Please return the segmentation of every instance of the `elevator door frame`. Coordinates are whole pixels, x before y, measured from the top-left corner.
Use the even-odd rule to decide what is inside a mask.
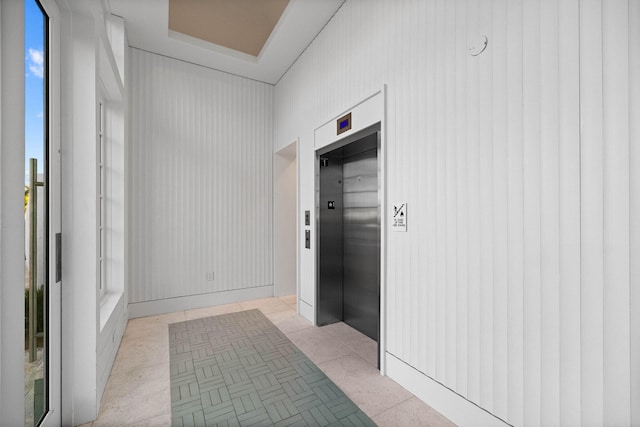
[[[381,205],[379,196],[380,188],[378,154],[380,150],[380,135],[379,126],[374,126],[356,134],[357,139],[346,144],[340,143],[318,151],[319,163],[319,191],[317,244],[318,248],[318,275],[316,323],[320,326],[341,321],[379,342],[380,338],[380,224]],[[347,238],[347,233],[356,231],[365,240],[372,238],[367,227],[358,229],[357,221],[347,217],[353,213],[353,199],[348,205],[344,186],[348,178],[344,175],[347,165],[359,163],[354,158],[365,158],[373,154],[376,161],[368,166],[356,166],[356,168],[372,167],[363,174],[375,174],[375,198],[362,208],[374,209],[376,230],[373,242],[374,246],[366,245],[353,252],[354,246],[359,244]],[[324,208],[329,199],[336,200],[334,210]],[[361,288],[356,299],[348,298],[348,294],[353,296],[354,286]],[[375,320],[369,316],[367,308],[375,311]],[[376,271],[369,270],[365,265],[378,265]],[[351,184],[351,190],[357,187]],[[366,277],[373,273],[375,277]],[[327,164],[322,164],[326,158]],[[361,199],[356,204],[363,203]]]
[[[386,188],[384,137],[384,124],[380,116],[380,120],[371,125],[361,129],[341,138],[337,137],[332,141],[320,142],[320,148],[315,150],[315,236],[315,264],[316,268],[315,281],[315,289],[316,303],[314,309],[316,326],[318,322],[320,271],[320,260],[319,233],[320,227],[319,214],[320,210],[319,189],[320,181],[319,168],[320,156],[356,141],[374,133],[378,135],[377,157],[378,169],[378,198],[380,237],[379,306],[379,321],[378,352],[379,370],[383,376],[386,371],[385,351],[386,347],[386,297],[386,279],[385,275],[386,257]],[[318,146],[318,140],[315,145]]]

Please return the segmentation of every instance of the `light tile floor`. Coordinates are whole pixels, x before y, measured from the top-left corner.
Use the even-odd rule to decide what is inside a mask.
[[[168,324],[181,321],[258,308],[278,327],[379,426],[454,426],[451,422],[391,379],[380,375],[377,369],[376,342],[342,323],[317,328],[296,313],[296,296],[269,298],[219,306],[210,307],[130,320],[127,327],[103,396],[98,420],[82,427],[121,426],[171,426]]]

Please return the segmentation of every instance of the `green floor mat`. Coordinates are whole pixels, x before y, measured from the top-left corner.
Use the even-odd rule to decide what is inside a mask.
[[[173,426],[247,426],[251,425],[304,426],[340,425],[359,426],[375,426],[372,420],[365,414],[311,361],[274,325],[258,309],[183,322],[169,325],[172,416]]]

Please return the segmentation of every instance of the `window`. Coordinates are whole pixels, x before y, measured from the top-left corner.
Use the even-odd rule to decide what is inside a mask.
[[[104,103],[100,100],[98,104],[97,119],[97,183],[98,205],[98,246],[97,250],[98,258],[98,290],[101,302],[105,300],[103,297],[105,293],[107,280],[106,275],[106,177],[106,166],[105,162],[106,158],[105,139],[105,112]]]

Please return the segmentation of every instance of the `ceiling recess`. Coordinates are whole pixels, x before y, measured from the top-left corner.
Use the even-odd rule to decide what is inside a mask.
[[[169,0],[169,29],[208,42],[257,57],[260,53],[287,6],[290,0]]]
[[[131,47],[271,84],[275,84],[336,13],[345,0],[101,0],[105,3],[109,12],[125,20],[127,41]],[[204,40],[207,31],[219,31],[226,27],[226,39]],[[243,40],[250,38],[249,33],[262,34],[261,39],[252,48]],[[70,1],[75,9],[94,2]],[[236,13],[222,10],[232,4]],[[181,19],[191,30],[178,25]],[[257,24],[252,23],[251,19],[257,19]],[[267,20],[271,23],[265,27]]]

